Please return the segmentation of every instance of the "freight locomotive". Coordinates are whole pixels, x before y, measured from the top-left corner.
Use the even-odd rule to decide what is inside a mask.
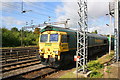
[[[56,68],[61,67],[64,65],[66,65],[72,62],[73,62],[74,58],[75,53],[76,55],[77,41],[77,34],[76,30],[73,30],[59,27],[51,26],[47,26],[41,30],[39,41],[39,57],[41,61],[42,64],[45,64]],[[88,50],[89,52],[88,56],[91,56],[101,51],[107,51],[108,49],[108,38],[104,36],[96,34],[90,33],[87,34],[88,38]]]

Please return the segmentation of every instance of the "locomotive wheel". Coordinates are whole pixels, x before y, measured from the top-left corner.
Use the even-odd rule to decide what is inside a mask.
[[[42,55],[41,57],[39,53],[37,53],[36,56],[36,58],[40,60],[42,62],[40,63],[45,62],[45,60]]]

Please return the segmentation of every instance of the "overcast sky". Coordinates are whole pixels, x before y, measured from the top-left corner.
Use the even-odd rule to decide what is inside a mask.
[[[30,12],[27,12],[23,14],[21,12],[21,2],[22,0],[13,0],[14,1],[10,2],[12,0],[7,0],[3,2],[0,2],[1,7],[0,10],[2,18],[2,27],[5,27],[9,29],[13,27],[17,27],[17,28],[21,29],[21,27],[25,26],[26,22],[28,22],[28,25],[31,25],[31,20],[33,20],[33,24],[37,25],[38,24],[45,22],[43,21],[48,21],[48,17],[50,16],[51,18],[51,22],[61,21],[65,20],[69,18],[70,20],[68,24],[69,27],[73,29],[77,29],[76,28],[78,24],[77,23],[79,20],[80,19],[77,13],[79,9],[78,6],[77,2],[74,0],[48,0],[35,0],[32,2],[29,0],[24,0],[22,1],[24,1],[23,9],[28,11]],[[106,16],[106,15],[109,11],[109,2],[113,1],[111,0],[88,0],[88,28],[90,32],[96,30],[101,34],[109,34],[109,33],[113,34],[113,27],[114,26],[110,27],[106,26],[106,24],[109,24],[109,16]],[[112,17],[112,22],[114,22],[114,20]],[[30,11],[28,10],[32,10]],[[113,23],[111,24],[113,25]]]

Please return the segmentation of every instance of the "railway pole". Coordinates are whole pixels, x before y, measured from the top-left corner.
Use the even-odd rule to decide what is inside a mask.
[[[118,61],[119,59],[119,23],[118,25],[119,21],[118,22],[119,18],[119,9],[118,4],[120,1],[119,0],[115,0],[115,10],[114,8],[115,12],[114,16],[115,20],[115,23],[114,21],[115,24],[114,23],[115,26],[114,30],[115,40],[114,46],[115,56],[115,60]]]
[[[106,24],[108,27],[112,27],[112,17],[110,13],[105,15],[109,15],[109,24],[110,25]],[[111,48],[111,33],[109,33],[109,38],[108,36],[109,44],[109,54],[110,56]]]
[[[65,22],[65,28],[69,28],[68,25],[68,21],[71,19],[67,19]]]
[[[110,56],[111,48],[111,32],[109,35],[110,40],[109,38],[109,54]],[[108,26],[112,27],[112,19],[111,21],[112,18],[110,14],[109,13],[110,21],[110,25]]]
[[[22,27],[21,32],[21,47],[25,46],[24,45],[23,43],[24,31],[24,27]]]
[[[80,18],[78,24],[79,24],[77,28],[78,28],[77,31],[77,49],[76,54],[77,58],[76,65],[76,71],[77,69],[76,73],[78,79],[78,72],[83,73],[81,74],[85,74],[87,71],[87,62],[88,48],[87,49],[88,45],[87,32],[88,32],[87,23],[87,17],[88,19],[87,14],[87,0],[79,0],[78,4],[79,8],[78,14]]]
[[[23,46],[23,26],[21,29],[21,46]]]
[[[111,34],[109,34],[109,39],[110,37],[109,42],[109,56],[111,53]]]

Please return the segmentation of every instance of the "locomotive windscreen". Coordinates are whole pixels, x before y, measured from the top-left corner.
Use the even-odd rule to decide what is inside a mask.
[[[48,34],[42,34],[40,38],[40,42],[47,42],[48,38]]]
[[[50,34],[50,42],[57,42],[58,40],[58,34]]]

